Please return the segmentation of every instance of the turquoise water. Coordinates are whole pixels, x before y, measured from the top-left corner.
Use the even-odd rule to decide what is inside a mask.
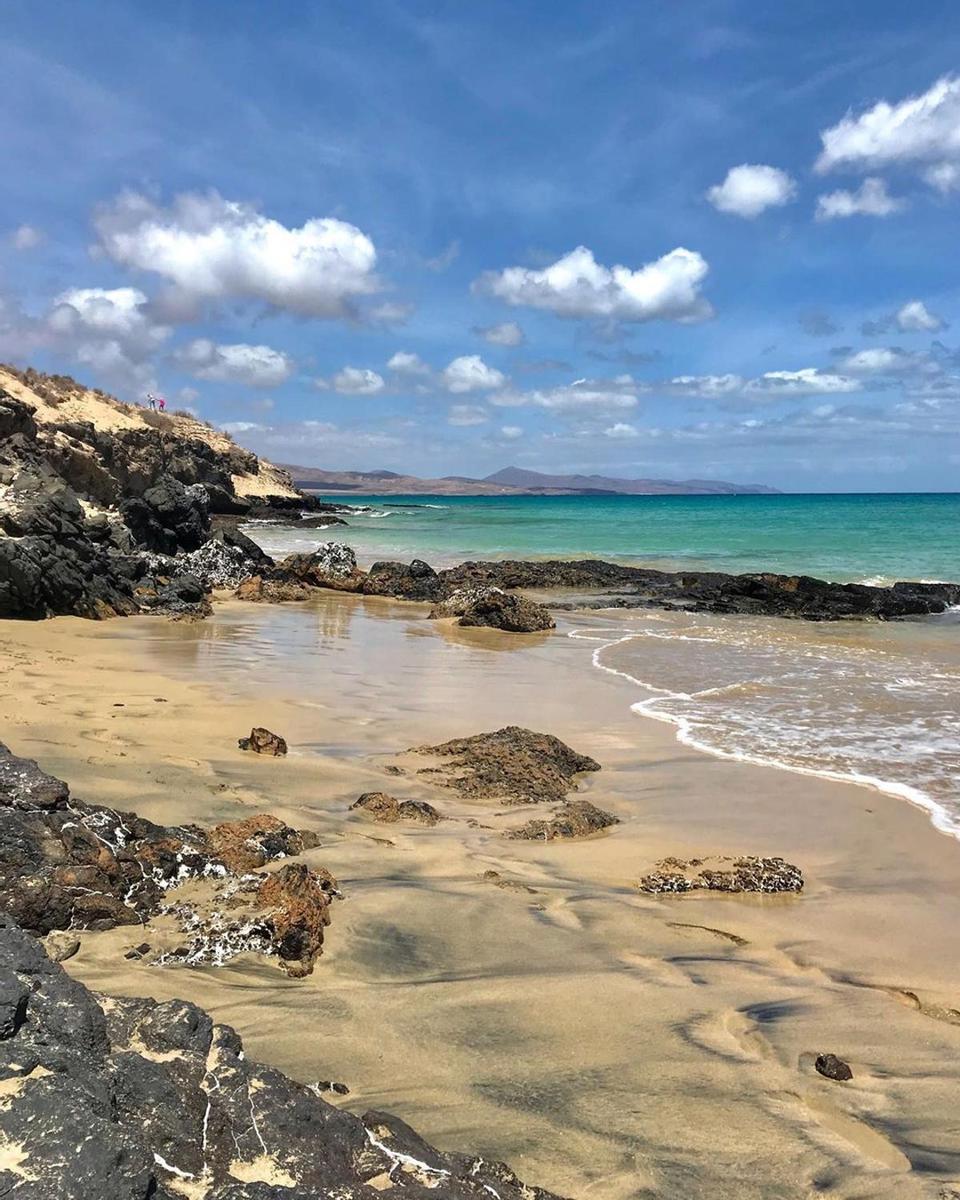
[[[378,557],[421,558],[442,565],[470,558],[523,557],[597,557],[670,568],[697,567],[734,572],[763,570],[809,574],[838,581],[911,579],[960,580],[960,494],[882,494],[860,495],[499,497],[337,495],[322,497],[337,502],[368,506],[368,513],[347,515],[350,528],[330,533],[353,546],[363,561]],[[268,549],[302,549],[328,538],[324,531],[263,530],[257,532]]]

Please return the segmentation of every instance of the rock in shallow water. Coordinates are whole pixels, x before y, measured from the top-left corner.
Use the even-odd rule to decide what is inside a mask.
[[[600,763],[576,752],[555,737],[510,725],[494,732],[456,739],[434,746],[419,746],[411,752],[451,760],[439,766],[420,769],[419,774],[435,776],[438,781],[467,797],[499,799],[506,803],[561,802],[568,792],[576,789],[576,777],[581,773],[600,770]]]
[[[547,631],[555,628],[555,622],[545,607],[522,596],[495,588],[482,587],[459,589],[435,606],[429,615],[431,619],[457,617],[459,625],[465,627],[487,627],[515,633],[526,633]]]
[[[372,1200],[378,1192],[399,1188],[412,1196],[450,1200],[553,1200],[549,1193],[524,1184],[503,1164],[434,1149],[397,1118],[375,1111],[358,1116],[330,1105],[311,1088],[247,1058],[238,1034],[187,1002],[94,996],[44,955],[40,945],[4,917],[0,921],[0,994],[0,1010],[9,991],[14,1015],[0,1054],[0,1078],[9,1081],[0,1114],[5,1160],[0,1183],[22,1200],[144,1200],[190,1196],[213,1200]]]

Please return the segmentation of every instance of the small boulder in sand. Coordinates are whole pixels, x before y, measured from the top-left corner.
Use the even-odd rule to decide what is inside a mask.
[[[242,580],[235,593],[237,599],[248,602],[261,603],[278,603],[304,601],[311,597],[311,589],[304,584],[293,580],[269,579],[257,574]]]
[[[261,755],[280,756],[287,754],[288,747],[284,738],[262,727],[254,727],[248,737],[237,739],[240,750],[248,750]]]
[[[297,855],[318,845],[318,839],[312,832],[295,830],[278,818],[270,814],[261,814],[236,821],[219,824],[209,832],[209,842],[217,858],[232,872],[240,874],[263,867],[267,862]]]
[[[758,893],[800,892],[804,885],[801,869],[779,857],[744,856],[740,857],[714,856],[685,861],[674,858],[668,858],[660,861],[653,872],[643,877],[637,885],[640,890],[653,894],[678,893],[701,890],[735,893],[753,892]]]
[[[546,607],[520,595],[506,592],[497,587],[475,587],[459,589],[435,606],[429,615],[431,619],[458,617],[458,624],[463,627],[486,627],[514,633],[546,632],[555,628],[555,622]]]
[[[322,588],[350,592],[359,591],[366,577],[357,565],[355,554],[351,548],[340,543],[329,542],[321,545],[312,553],[295,553],[283,560],[276,569],[276,579],[294,582],[313,588]]]
[[[435,746],[416,747],[411,752],[449,760],[439,766],[424,768],[417,773],[432,776],[463,796],[478,799],[498,799],[505,803],[561,802],[569,791],[576,790],[576,778],[580,773],[600,770],[600,764],[587,756],[579,754],[554,736],[509,725],[497,731],[452,740]]]
[[[386,823],[394,823],[400,821],[408,821],[433,826],[443,819],[440,813],[427,802],[412,800],[401,800],[382,792],[363,793],[351,806],[351,810],[362,809],[378,821]]]
[[[834,1054],[828,1053],[818,1055],[815,1061],[815,1068],[818,1073],[827,1078],[836,1081],[849,1081],[854,1077],[850,1065]]]
[[[65,930],[55,930],[47,935],[43,940],[45,950],[51,960],[58,963],[66,961],[75,955],[80,949],[80,939],[74,934]]]
[[[549,819],[534,819],[507,833],[508,837],[520,840],[539,840],[572,839],[585,837],[619,823],[619,819],[584,800],[571,800],[559,807]]]

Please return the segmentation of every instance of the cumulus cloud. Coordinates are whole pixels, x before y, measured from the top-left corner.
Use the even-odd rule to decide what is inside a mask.
[[[397,351],[387,362],[388,369],[400,375],[421,376],[428,376],[431,372],[431,368],[415,353],[403,351]]]
[[[898,327],[902,332],[939,332],[945,328],[946,324],[942,318],[928,310],[922,301],[915,300],[906,303],[896,312],[895,320]]]
[[[851,372],[855,374],[894,373],[912,369],[917,363],[916,357],[899,349],[890,347],[871,347],[846,355],[838,364],[842,370]]]
[[[94,214],[102,251],[118,264],[164,277],[187,301],[210,302],[244,300],[305,316],[331,318],[356,315],[356,299],[379,290],[380,284],[375,274],[376,250],[370,238],[355,226],[335,218],[311,218],[300,227],[288,227],[245,204],[225,199],[215,192],[178,195],[168,209],[137,193],[127,192]]]
[[[911,164],[926,165],[928,181],[939,187],[937,180],[946,181],[954,178],[949,171],[938,173],[938,168],[960,162],[960,79],[945,75],[922,94],[911,96],[893,105],[884,99],[858,115],[850,112],[837,124],[821,132],[822,150],[814,166],[821,174],[838,167],[872,170],[893,165]]]
[[[907,202],[890,195],[883,180],[876,177],[869,177],[863,181],[859,189],[853,191],[842,189],[819,196],[815,216],[818,221],[862,215],[883,217],[891,215],[904,209]]]
[[[723,182],[708,189],[706,194],[709,201],[719,211],[749,219],[755,218],[768,208],[784,206],[796,195],[796,184],[788,173],[772,166],[759,164],[742,164],[729,170]]]
[[[515,347],[523,344],[525,340],[524,332],[518,323],[510,321],[487,327],[475,327],[473,332],[491,344],[506,347]]]
[[[388,326],[405,325],[416,309],[413,304],[398,302],[384,302],[368,309],[364,314],[365,319],[373,323]]]
[[[455,358],[442,372],[443,384],[449,392],[457,394],[496,389],[504,385],[505,377],[502,372],[486,364],[479,355],[466,355]]]
[[[611,381],[579,379],[570,384],[548,389],[537,389],[526,391],[509,390],[500,392],[491,397],[491,403],[501,407],[536,407],[557,412],[598,411],[604,412],[635,408],[638,402],[638,386],[627,376]]]
[[[201,338],[192,341],[178,350],[174,356],[176,362],[198,378],[212,381],[232,383],[254,387],[275,387],[286,381],[295,367],[288,356],[266,345],[234,344],[217,344],[210,340]]]
[[[450,406],[448,414],[448,424],[452,426],[463,427],[477,426],[486,423],[489,419],[487,411],[479,406],[464,404]]]
[[[503,425],[499,431],[500,437],[508,441],[517,440],[523,437],[524,431],[521,427],[513,425]]]
[[[172,332],[170,327],[154,319],[148,299],[144,293],[135,288],[70,288],[59,294],[54,300],[45,322],[48,337],[54,348],[95,371],[114,387],[150,387],[153,383],[152,358]]]
[[[639,430],[632,424],[622,422],[618,422],[603,430],[603,434],[605,437],[617,440],[628,440],[639,436]]]
[[[385,387],[385,382],[382,376],[372,369],[349,366],[345,366],[333,377],[332,384],[334,390],[342,394],[368,396],[375,395],[383,391]]]
[[[591,250],[581,245],[546,268],[539,270],[516,266],[484,274],[474,285],[475,290],[491,295],[513,306],[524,306],[550,311],[562,317],[603,319],[631,322],[662,320],[689,322],[703,319],[711,315],[712,309],[699,293],[709,268],[701,254],[679,247],[655,261],[634,270],[621,264],[610,267],[597,263]]]
[[[45,239],[43,232],[37,228],[28,224],[22,224],[11,234],[10,241],[14,248],[19,251],[29,251],[42,244]]]

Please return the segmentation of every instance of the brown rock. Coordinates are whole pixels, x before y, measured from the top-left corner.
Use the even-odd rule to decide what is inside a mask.
[[[458,624],[463,627],[486,627],[514,633],[527,633],[547,631],[555,628],[555,621],[544,606],[515,593],[508,593],[496,588],[465,588],[457,591],[434,607],[430,614],[430,618],[459,617]]]
[[[294,602],[308,600],[312,590],[304,584],[293,580],[265,579],[261,575],[256,575],[242,581],[235,594],[237,598],[244,601],[266,603]]]
[[[707,890],[734,893],[752,892],[756,893],[799,892],[803,889],[803,878],[800,868],[779,857],[744,856],[735,858],[724,856],[708,856],[684,862],[673,858],[661,860],[653,872],[643,877],[637,885],[640,890],[655,894]]]
[[[815,1068],[818,1073],[825,1077],[835,1081],[850,1081],[853,1077],[853,1072],[848,1063],[831,1053],[817,1055],[815,1063]]]
[[[574,839],[588,836],[618,823],[619,819],[584,800],[565,801],[549,820],[533,819],[516,829],[510,831],[507,836],[515,839],[534,840]]]
[[[417,747],[411,752],[451,760],[438,767],[424,768],[418,773],[438,776],[441,781],[460,794],[472,798],[494,798],[506,803],[562,802],[568,792],[576,789],[576,778],[580,773],[600,770],[600,765],[593,759],[577,753],[556,737],[509,725],[497,731],[449,741],[440,745]]]
[[[287,743],[281,736],[277,735],[262,727],[254,727],[248,737],[237,739],[240,750],[249,750],[259,754],[275,756],[282,756],[287,754]]]
[[[336,881],[327,871],[314,872],[302,864],[289,864],[268,875],[259,888],[258,898],[272,927],[275,949],[285,970],[296,978],[312,973],[315,962],[322,952],[324,929],[330,922],[329,909],[332,895],[336,894]]]
[[[429,804],[423,801],[409,800],[401,801],[383,792],[363,793],[351,806],[351,810],[360,809],[364,810],[377,820],[384,823],[394,823],[400,821],[408,821],[433,826],[443,819],[440,813]]]
[[[300,854],[306,848],[304,836],[271,814],[264,814],[221,824],[210,831],[209,840],[214,853],[230,871],[241,874],[263,867],[268,861]]]

